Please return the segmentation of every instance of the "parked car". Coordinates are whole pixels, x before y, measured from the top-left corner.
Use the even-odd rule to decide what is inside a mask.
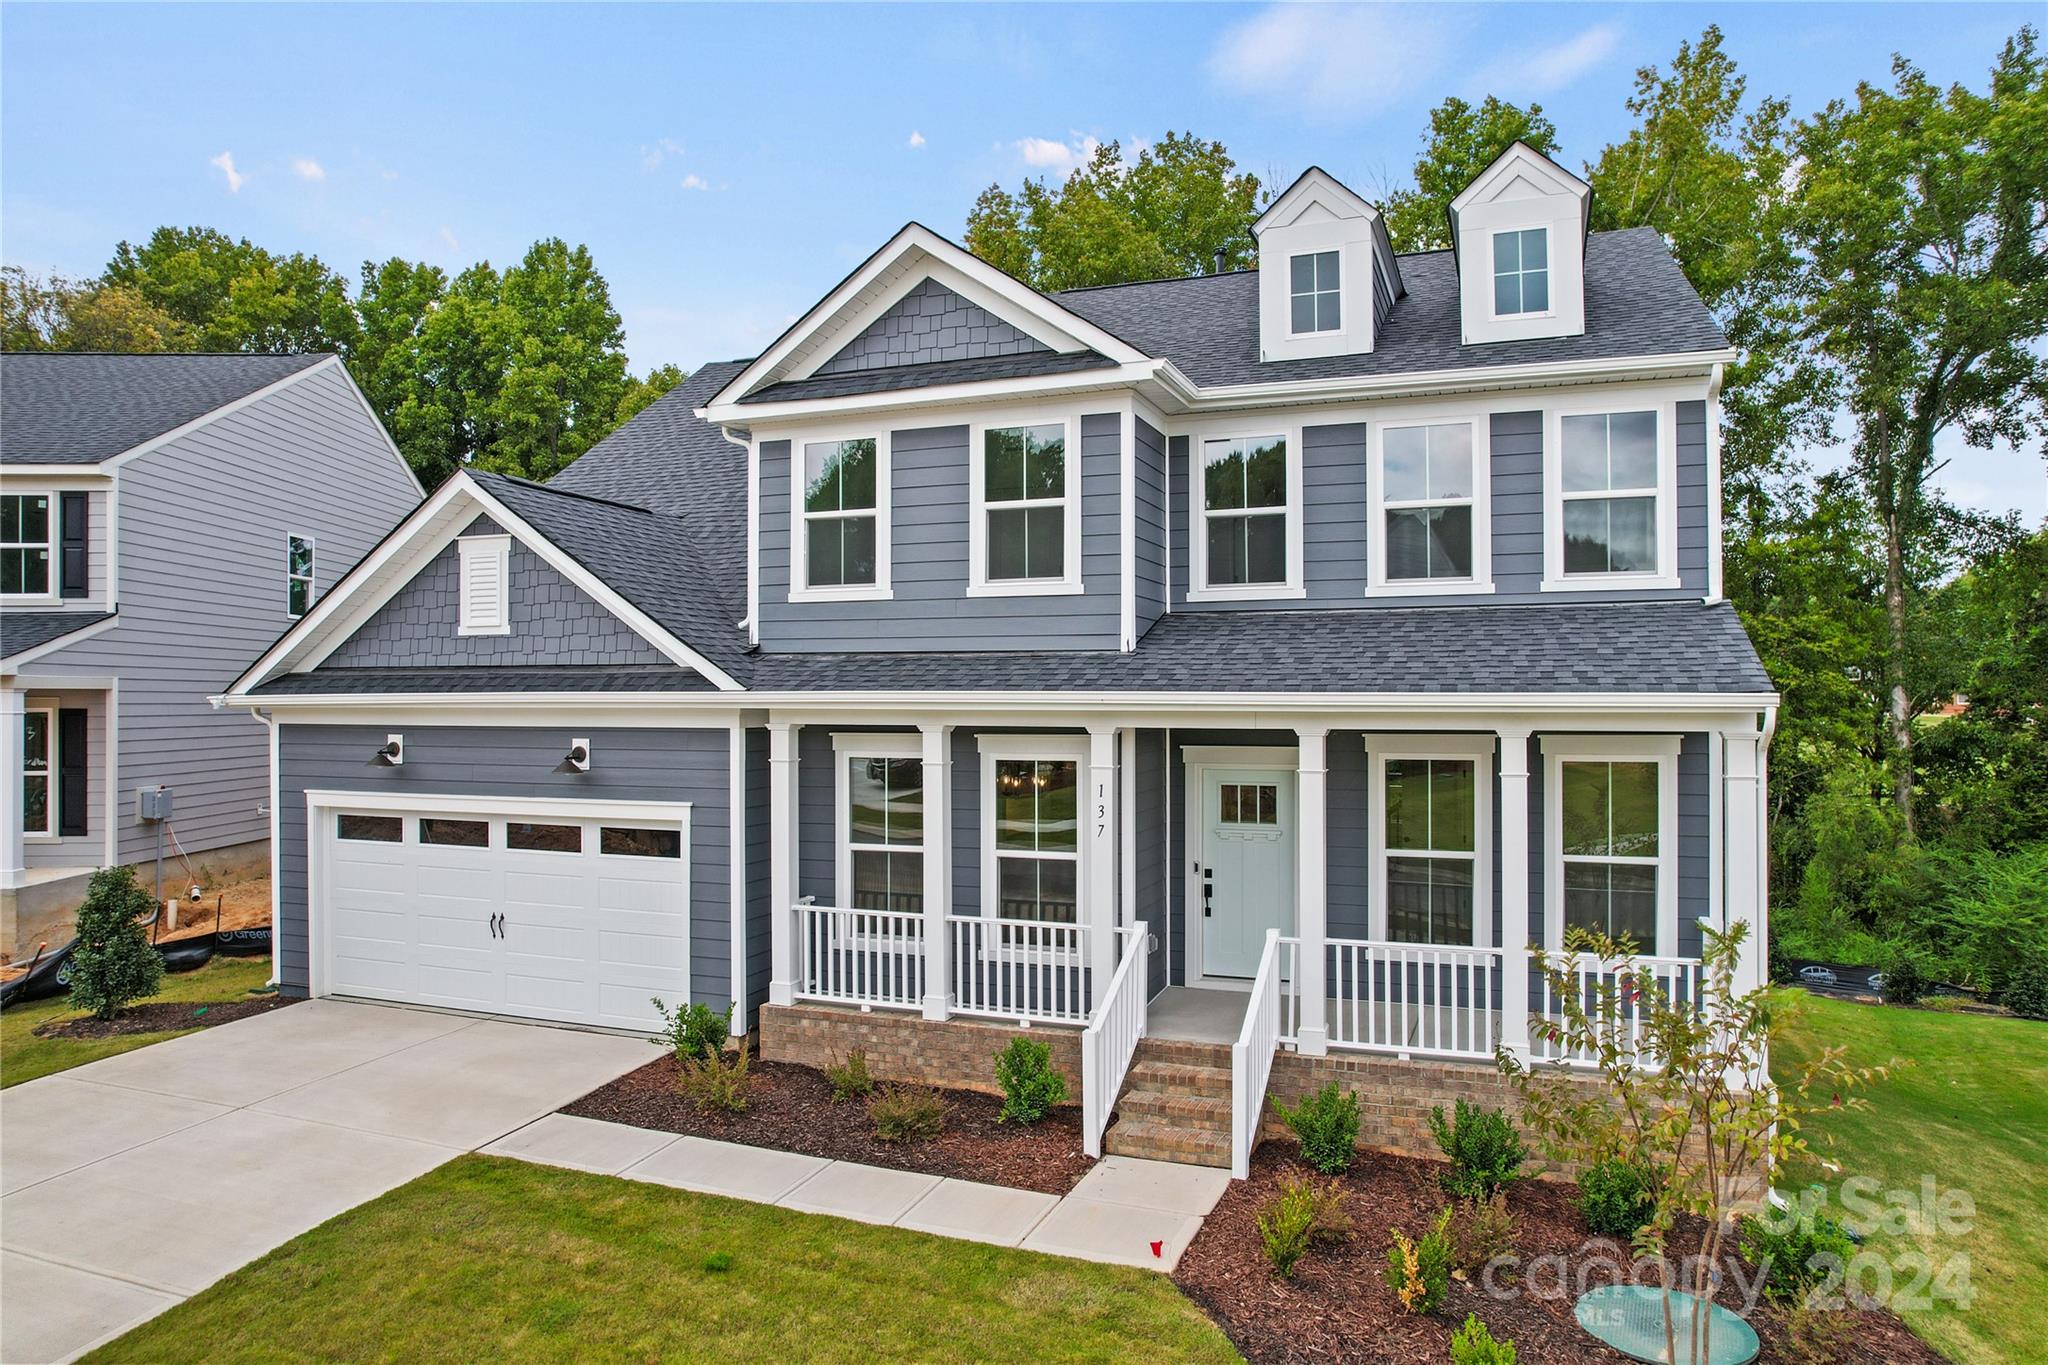
[[[1866,982],[1868,989],[1873,992],[1882,995],[1884,988],[1884,975],[1880,972],[1870,974]]]
[[[1832,987],[1838,984],[1837,974],[1826,966],[1810,965],[1800,969],[1798,974],[1801,981],[1809,985]]]

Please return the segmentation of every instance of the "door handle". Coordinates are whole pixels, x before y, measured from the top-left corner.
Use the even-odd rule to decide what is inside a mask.
[[[503,914],[494,912],[490,917],[488,922],[491,934],[495,938],[502,938],[502,928]]]
[[[1204,917],[1211,917],[1213,913],[1212,901],[1214,892],[1213,873],[1206,870],[1204,874],[1203,897],[1203,909]]]

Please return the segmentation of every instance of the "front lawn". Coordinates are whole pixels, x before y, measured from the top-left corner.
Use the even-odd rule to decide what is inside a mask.
[[[1821,1180],[1833,1190],[1845,1176],[1874,1176],[1885,1188],[1918,1194],[1925,1178],[1969,1194],[1977,1209],[1971,1232],[1953,1237],[1926,1230],[1876,1236],[1868,1243],[1893,1265],[1899,1288],[1915,1277],[1898,1259],[1915,1251],[1932,1259],[1935,1270],[1965,1254],[1975,1301],[1967,1310],[1937,1299],[1932,1309],[1902,1313],[1915,1332],[1958,1361],[2040,1360],[2040,1305],[2048,1299],[2048,1025],[2018,1019],[1865,1005],[1788,990],[1793,1016],[1780,1022],[1774,1036],[1773,1067],[1781,1081],[1823,1045],[1845,1045],[1852,1065],[1879,1065],[1896,1056],[1914,1065],[1866,1091],[1871,1109],[1833,1112],[1811,1126],[1834,1139],[1833,1147],[1815,1144],[1840,1173],[1811,1162],[1786,1174],[1781,1189]]]
[[[203,1025],[196,1019],[190,1026],[155,1032],[82,1039],[37,1037],[33,1030],[46,1023],[83,1017],[70,1007],[68,996],[62,995],[13,1007],[0,1014],[0,1089],[175,1037]],[[243,999],[251,989],[264,985],[270,974],[270,959],[265,956],[249,958],[214,957],[204,966],[189,972],[164,975],[162,989],[151,1002],[214,1006]]]
[[[280,1359],[461,1361],[700,1360],[1122,1360],[1225,1361],[1237,1359],[1226,1338],[1161,1275],[970,1243],[496,1158],[465,1156],[295,1239],[88,1357],[97,1361],[271,1361]]]

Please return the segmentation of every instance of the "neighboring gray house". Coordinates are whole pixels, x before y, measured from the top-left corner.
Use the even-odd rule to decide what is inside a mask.
[[[158,830],[138,818],[138,791],[163,785],[173,792],[168,833],[186,853],[217,867],[264,866],[269,835],[267,735],[246,716],[212,704],[251,656],[271,643],[420,500],[422,490],[335,356],[133,355],[14,353],[0,357],[0,766],[9,775],[0,827],[1,947],[20,952],[61,933],[92,869],[152,858]]]
[[[1526,955],[1578,923],[1633,935],[1667,989],[1695,993],[1704,931],[1763,922],[1763,764],[1777,697],[1721,588],[1718,384],[1734,352],[1654,232],[1587,233],[1587,185],[1517,145],[1452,204],[1455,251],[1396,256],[1376,210],[1321,170],[1304,174],[1258,220],[1259,270],[1041,295],[912,223],[753,359],[705,367],[546,486],[482,474],[455,477],[236,683],[229,699],[276,724],[281,978],[288,991],[391,999],[599,1026],[646,1028],[651,995],[733,1006],[773,1056],[986,1057],[917,1032],[1029,1021],[1056,1042],[1082,1090],[1088,1143],[1120,1150],[1244,1164],[1276,1054],[1297,1080],[1336,1057],[1425,1058],[1491,1084],[1494,1045],[1533,1055],[1529,1016],[1551,1009]]]

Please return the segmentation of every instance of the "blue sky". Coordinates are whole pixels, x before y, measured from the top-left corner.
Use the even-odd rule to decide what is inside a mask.
[[[1717,20],[1754,93],[1783,93],[1800,112],[1886,73],[1900,50],[1939,80],[1980,84],[2003,38],[2042,13],[2040,5],[1033,6],[6,5],[0,16],[0,256],[31,269],[96,274],[116,242],[167,222],[207,224],[280,250],[311,250],[353,278],[360,261],[398,254],[455,269],[483,257],[503,265],[541,235],[588,243],[612,286],[635,368],[751,354],[908,218],[953,235],[983,187],[1066,170],[1093,139],[1141,142],[1178,128],[1225,141],[1242,166],[1280,181],[1317,162],[1371,196],[1405,179],[1429,107],[1449,93],[1540,101],[1557,124],[1568,164],[1626,132],[1630,76]],[[2036,457],[1959,452],[1945,479],[1961,499],[2042,516],[2048,492]]]

